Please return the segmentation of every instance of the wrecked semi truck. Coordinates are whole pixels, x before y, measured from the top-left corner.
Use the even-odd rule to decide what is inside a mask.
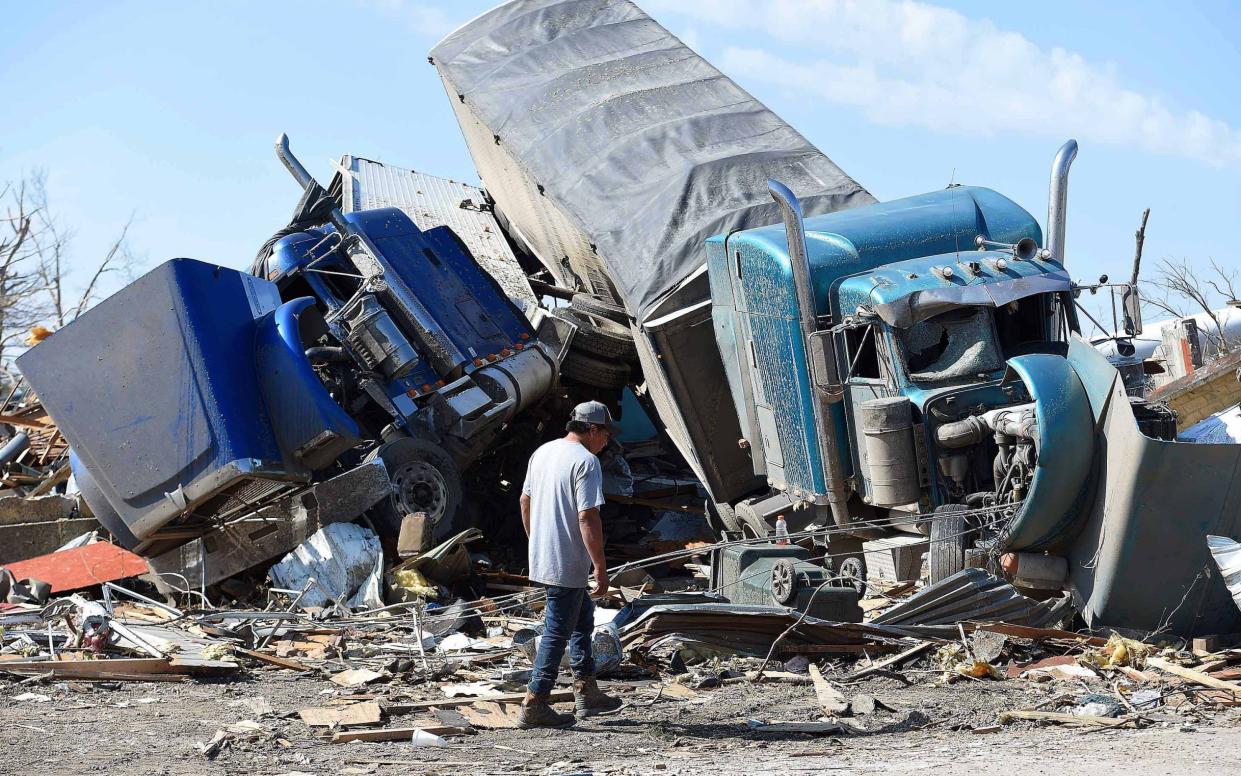
[[[292,224],[264,247],[251,274],[189,259],[167,261],[18,358],[19,367],[71,446],[73,473],[91,512],[123,545],[152,557],[204,536],[237,552],[327,501],[342,505],[341,518],[351,519],[374,504],[369,518],[381,534],[395,535],[404,516],[423,511],[435,539],[454,533],[463,495],[461,473],[514,417],[538,402],[555,382],[564,344],[552,318],[537,333],[538,311],[529,319],[476,262],[463,242],[448,226],[422,230],[399,208],[347,212],[304,170],[282,135],[276,152],[305,192]],[[269,558],[295,545],[286,539],[269,547]],[[257,534],[220,533],[228,525],[247,526]],[[170,562],[169,571],[184,572],[184,563]]]
[[[1074,286],[1063,262],[1067,175],[1077,145],[1066,145],[1054,164],[1047,239],[1031,214],[993,190],[962,186],[887,203],[877,201],[796,131],[627,0],[514,0],[478,17],[442,40],[430,53],[482,179],[511,241],[539,264],[548,283],[625,314],[642,364],[635,388],[707,489],[711,514],[721,530],[764,537],[781,514],[792,529],[824,527],[837,575],[864,578],[862,540],[899,531],[931,534],[930,575],[938,580],[970,564],[1004,561],[1007,571],[1034,586],[1071,589],[1088,624],[1189,632],[1241,624],[1207,553],[1205,534],[1236,535],[1241,496],[1233,487],[1241,447],[1192,448],[1160,438],[1172,425],[1160,410],[1130,401],[1114,368],[1079,335]]]

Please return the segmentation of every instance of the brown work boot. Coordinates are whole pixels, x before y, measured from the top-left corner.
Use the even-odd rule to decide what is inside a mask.
[[[574,725],[577,719],[572,715],[556,712],[551,706],[546,695],[538,695],[528,692],[521,706],[517,727],[521,729],[544,728],[565,728]]]
[[[581,719],[591,716],[616,711],[625,704],[621,699],[605,694],[599,687],[595,677],[575,679],[573,683],[576,717]]]

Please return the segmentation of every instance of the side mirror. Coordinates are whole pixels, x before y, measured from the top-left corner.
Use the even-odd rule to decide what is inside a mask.
[[[1127,335],[1136,336],[1142,333],[1143,326],[1139,291],[1135,283],[1126,287],[1122,297],[1122,306],[1124,318],[1123,326]]]
[[[840,379],[835,340],[830,330],[821,330],[812,333],[807,339],[809,351],[807,355],[810,368],[812,382],[816,390],[830,400],[842,396],[844,392],[843,385]]]

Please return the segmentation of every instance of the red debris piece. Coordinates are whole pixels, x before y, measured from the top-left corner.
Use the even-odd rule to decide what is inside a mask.
[[[147,562],[141,557],[118,546],[103,542],[96,543],[7,564],[6,568],[18,579],[33,579],[49,583],[53,593],[71,591],[141,575],[148,572]]]
[[[1006,672],[1007,678],[1012,679],[1019,677],[1025,671],[1059,666],[1070,665],[1076,663],[1076,658],[1071,655],[1066,655],[1062,656],[1054,656],[1027,663],[1010,665]]]

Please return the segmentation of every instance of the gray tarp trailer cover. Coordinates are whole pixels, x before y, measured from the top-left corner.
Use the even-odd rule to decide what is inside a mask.
[[[431,51],[481,177],[515,240],[539,258],[560,284],[621,302],[633,318],[647,386],[669,434],[718,501],[733,500],[759,487],[747,455],[736,446],[741,434],[714,339],[706,279],[704,240],[716,234],[779,222],[779,215],[767,191],[767,178],[780,179],[798,195],[808,216],[875,202],[872,197],[800,134],[630,2],[611,0],[516,0],[488,12],[448,36]]]

